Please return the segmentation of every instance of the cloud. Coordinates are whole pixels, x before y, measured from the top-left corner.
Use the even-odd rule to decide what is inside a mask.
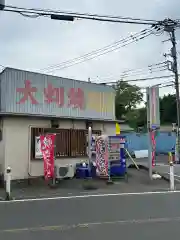
[[[52,64],[57,64],[107,45],[140,30],[146,28],[146,26],[123,24],[101,23],[93,21],[79,20],[72,22],[53,21],[47,18],[29,19],[17,14],[1,12],[0,15],[1,27],[0,50],[0,64],[24,69],[37,70],[47,67]],[[59,71],[52,73],[61,76],[65,76],[77,79],[87,80],[90,76],[94,81],[106,76],[112,76],[113,81],[115,76],[121,75],[122,71],[126,69],[139,68],[147,67],[147,65],[158,62],[164,61],[163,53],[167,50],[166,44],[161,42],[169,37],[166,35],[160,36],[153,36],[93,60]],[[124,1],[120,0],[79,0],[75,1],[69,0],[63,1],[53,0],[33,0],[29,1],[19,0],[6,0],[7,5],[37,8],[49,8],[57,10],[64,10],[123,16],[162,20],[167,17],[180,18],[179,14],[180,4],[179,0],[155,0],[149,1],[139,0],[135,1],[129,0]],[[158,81],[152,81],[138,84],[146,86],[155,83]],[[179,31],[176,38],[180,40]],[[162,95],[166,90],[161,90]]]

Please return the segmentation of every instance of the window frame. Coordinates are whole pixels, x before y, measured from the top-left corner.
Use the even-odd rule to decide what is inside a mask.
[[[56,136],[55,145],[55,155],[56,159],[68,158],[87,157],[87,138],[88,130],[82,129],[67,129],[57,128],[59,129],[49,128],[31,127],[30,134],[30,159],[33,160],[38,160],[42,161],[44,159],[40,158],[35,158],[35,137],[37,137],[41,135],[41,134],[54,133],[58,136]],[[97,135],[101,135],[101,131],[99,130],[92,130],[92,134]],[[67,137],[65,141],[63,141],[63,136],[66,136]],[[62,139],[62,141],[60,144],[60,139]],[[63,147],[62,149],[60,148]]]

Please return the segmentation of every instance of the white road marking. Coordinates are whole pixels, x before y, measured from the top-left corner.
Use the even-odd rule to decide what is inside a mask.
[[[171,191],[167,190],[168,191],[163,191],[145,192],[138,192],[120,193],[116,193],[98,194],[94,194],[80,195],[66,196],[48,197],[44,198],[40,198],[22,199],[17,199],[10,201],[0,201],[0,204],[5,203],[9,204],[12,203],[30,202],[37,201],[44,201],[53,200],[57,200],[70,199],[68,200],[75,199],[89,198],[96,197],[103,197],[120,196],[136,196],[154,195],[163,195],[167,194],[180,193],[180,190]]]
[[[97,222],[83,223],[67,225],[58,225],[54,226],[50,225],[48,226],[30,227],[16,229],[6,229],[0,230],[0,233],[17,233],[31,231],[35,232],[40,231],[65,231],[73,229],[83,228],[87,228],[99,226],[108,225],[120,225],[145,224],[161,223],[178,222],[180,221],[180,217],[167,217],[163,218],[156,218],[138,219],[133,219],[114,221]]]

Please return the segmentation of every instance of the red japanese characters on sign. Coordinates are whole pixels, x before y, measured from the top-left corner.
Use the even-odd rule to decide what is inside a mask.
[[[42,135],[40,136],[41,150],[43,156],[44,162],[44,176],[46,180],[47,180],[54,177],[54,154],[55,134],[49,134],[45,136]]]
[[[45,100],[46,103],[49,104],[54,102],[55,103],[60,107],[64,106],[64,88],[54,88],[52,84],[48,84],[48,86],[45,90],[44,88],[44,94],[46,99]]]
[[[65,104],[65,91],[63,87],[59,88],[55,87],[50,83],[44,90],[43,92],[44,98],[44,102],[47,104],[56,103],[58,107],[63,107]],[[17,92],[23,95],[17,103],[18,104],[23,104],[29,101],[30,99],[31,104],[39,104],[35,97],[35,93],[39,92],[38,91],[37,87],[32,87],[31,81],[27,80],[24,83],[24,88],[17,88],[16,91]],[[84,109],[85,100],[84,91],[80,88],[70,88],[67,95],[69,100],[67,104],[69,108],[70,107],[74,108],[78,108],[82,110]]]
[[[83,90],[79,88],[77,89],[72,88],[70,89],[69,90],[68,95],[69,101],[68,106],[72,106],[73,108],[77,108],[84,109],[84,94]]]
[[[22,104],[29,100],[30,98],[31,103],[34,104],[38,104],[38,102],[33,95],[33,93],[36,93],[38,91],[36,87],[31,87],[31,82],[28,80],[27,80],[24,82],[25,86],[24,88],[18,88],[15,90],[19,93],[23,94],[23,97],[19,100],[20,101],[16,103],[18,104]]]

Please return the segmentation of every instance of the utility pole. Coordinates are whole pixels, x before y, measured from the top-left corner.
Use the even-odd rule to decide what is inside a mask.
[[[180,140],[180,119],[180,105],[179,88],[178,72],[177,59],[176,41],[175,30],[176,24],[177,23],[170,19],[168,19],[164,21],[165,25],[164,26],[164,30],[170,34],[170,39],[172,43],[171,53],[170,56],[171,56],[173,60],[170,71],[171,70],[174,73],[175,77],[175,82],[176,98],[177,116],[177,128],[176,134],[177,141],[176,139],[177,144],[176,153],[176,160],[179,164],[179,160]]]
[[[180,140],[179,136],[180,124],[180,105],[179,88],[178,72],[177,61],[177,57],[176,42],[175,31],[173,27],[171,35],[172,46],[173,45],[171,53],[172,54],[173,62],[173,71],[175,75],[175,85],[176,93],[177,115],[177,139],[176,156],[176,160],[179,164],[179,156]]]
[[[5,7],[5,0],[0,0],[0,10],[3,10]]]

